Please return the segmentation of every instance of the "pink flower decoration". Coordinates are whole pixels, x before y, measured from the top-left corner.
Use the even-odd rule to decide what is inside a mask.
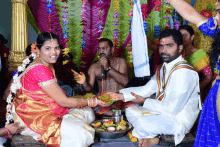
[[[155,8],[155,11],[161,11],[161,9],[157,8]]]
[[[111,22],[119,23],[119,21],[117,20],[115,20]]]
[[[62,21],[64,22],[68,22],[70,21],[66,18],[63,18]]]
[[[69,15],[65,14],[61,16],[63,17],[61,18],[64,18],[69,17],[67,16]]]
[[[166,19],[164,18],[171,18],[168,16],[166,16],[162,18]]]
[[[119,13],[118,12],[114,12],[113,14],[113,18],[119,18]]]
[[[115,29],[113,30],[118,32],[119,30],[120,29],[115,28],[117,29]]]
[[[63,10],[60,12],[67,13],[69,12],[67,10]]]
[[[80,6],[80,8],[85,8],[85,5],[81,5],[83,6]]]
[[[103,2],[104,1],[100,0],[98,2],[98,4],[103,4]]]
[[[69,41],[70,40],[65,39],[64,42],[65,43]]]

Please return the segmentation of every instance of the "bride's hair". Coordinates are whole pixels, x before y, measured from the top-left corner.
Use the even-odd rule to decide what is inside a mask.
[[[38,49],[41,49],[42,46],[46,41],[51,40],[58,40],[56,41],[60,44],[59,38],[56,34],[48,32],[44,32],[44,33],[38,35],[36,42],[37,44]]]

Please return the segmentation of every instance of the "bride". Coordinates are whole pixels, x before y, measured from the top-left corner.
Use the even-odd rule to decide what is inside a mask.
[[[45,32],[37,36],[36,46],[36,50],[32,49],[33,53],[30,57],[24,60],[22,66],[18,66],[18,73],[13,77],[14,81],[11,87],[11,92],[7,99],[8,104],[7,109],[7,115],[6,117],[7,121],[6,126],[10,123],[17,122],[26,127],[26,129],[20,133],[23,135],[29,135],[48,146],[55,146],[68,147],[72,146],[81,147],[86,147],[93,143],[94,135],[94,129],[88,125],[94,120],[94,113],[90,107],[93,107],[99,105],[103,107],[108,105],[101,100],[92,98],[88,100],[80,98],[67,97],[56,81],[53,65],[52,64],[56,62],[61,52],[58,36],[52,33]]]

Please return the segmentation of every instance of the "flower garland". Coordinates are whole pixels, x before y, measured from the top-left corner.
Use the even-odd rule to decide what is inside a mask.
[[[80,17],[81,15],[81,25],[84,26],[85,24],[86,17],[85,14],[85,3],[88,1],[86,0],[82,0],[82,6],[79,7],[83,9],[79,12],[81,12]],[[81,42],[81,48],[85,48],[86,46],[86,39],[84,35],[80,38],[84,41]],[[80,33],[84,33],[85,31],[84,30]]]
[[[141,5],[141,8],[143,20],[145,33],[147,36],[148,31],[148,27],[147,23],[146,19],[147,20],[148,15],[147,10],[148,12],[148,5],[146,1],[145,3]]]
[[[127,45],[128,49],[128,53],[127,60],[128,67],[130,70],[133,66],[133,62],[132,49],[132,40],[130,40]],[[132,9],[130,10],[129,11],[128,16],[130,16],[130,19],[128,20],[129,22],[129,34],[131,35],[130,31],[131,33],[131,31],[132,17],[133,19],[133,6]],[[134,5],[133,1],[131,1],[130,4],[132,6]],[[127,0],[129,1],[131,0]]]
[[[165,6],[164,7],[165,11],[164,14],[168,14],[164,17],[162,18],[164,19],[168,19],[169,22],[170,16],[167,16],[171,14],[171,10],[170,12],[171,7],[170,7],[168,2],[164,2]],[[168,22],[167,21],[165,29],[170,29],[170,23]]]
[[[161,31],[160,20],[160,16],[159,16],[161,9],[160,10],[161,4],[161,0],[155,0],[155,6],[154,10],[156,11],[154,11],[155,17],[155,22],[154,29],[155,33],[154,31],[154,37],[156,38],[155,43],[158,44],[159,44],[159,36],[161,32],[160,29]]]
[[[36,49],[36,43],[31,45],[32,50],[31,48],[32,53],[29,57],[24,60],[23,61],[21,66],[18,66],[18,68],[17,72],[13,77],[13,83],[11,85],[10,89],[10,93],[8,97],[7,98],[7,102],[8,104],[6,108],[6,126],[12,123],[14,123],[12,112],[12,104],[13,100],[15,97],[17,90],[19,90],[21,87],[20,79],[22,74],[27,67],[35,60],[37,56],[37,52],[35,51]],[[23,103],[21,109],[25,109],[25,105]]]
[[[119,37],[119,28],[118,30],[119,25],[119,21],[117,20],[119,17],[119,11],[118,13],[119,9],[119,0],[113,0],[113,9],[114,11],[113,16],[114,20],[112,22],[114,23],[112,24],[114,27],[113,38],[114,50],[113,55],[115,56],[119,56],[117,51],[118,49],[119,39],[118,35]]]
[[[47,16],[48,20],[47,25],[48,23],[47,28],[50,30],[47,32],[53,32],[51,31],[53,27],[52,26],[53,22],[51,20],[52,15],[50,15],[54,12],[50,9],[53,8],[53,4],[52,6],[53,0],[46,0],[46,3],[49,3],[45,6],[49,9],[47,11],[48,15]]]
[[[64,48],[63,51],[63,57],[65,58],[64,62],[63,60],[63,65],[67,64],[69,61],[70,60],[66,60],[66,56],[67,57],[69,56],[68,53],[69,53],[69,49],[67,44],[65,44],[69,41],[68,37],[69,39],[69,31],[68,33],[69,27],[66,27],[69,25],[69,21],[68,19],[69,15],[66,14],[69,13],[68,8],[69,7],[65,5],[60,7],[62,8],[61,12],[65,14],[62,15],[62,19],[63,25],[64,26],[62,30],[63,32],[63,36],[65,45],[62,47]],[[68,3],[68,0],[62,0],[63,4],[64,2]]]
[[[102,14],[104,13],[101,9],[101,4],[102,6],[103,2],[102,0],[98,0],[98,2],[97,3],[100,8],[99,12],[98,10],[98,15],[99,19],[98,24],[100,26],[96,27],[99,29],[98,32],[98,33],[102,33],[104,28],[103,25],[103,21]]]
[[[85,5],[87,1],[88,0],[83,0],[81,1],[82,5],[79,7],[83,9],[80,11],[82,13],[80,14],[81,20],[81,24],[79,24],[83,26],[86,25],[86,16],[85,9]],[[82,38],[81,36],[82,41],[81,43],[80,41],[81,45],[82,50],[84,50],[82,49],[86,47],[86,37],[84,36],[85,30],[83,29],[84,30],[80,33],[84,33],[83,34]],[[85,62],[81,60],[80,65],[81,65],[81,67],[85,68],[86,62]],[[86,53],[82,51],[81,56],[81,59],[84,57],[86,57]]]

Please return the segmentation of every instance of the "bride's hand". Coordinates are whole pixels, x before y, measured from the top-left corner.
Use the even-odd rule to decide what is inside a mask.
[[[108,104],[98,99],[97,100],[97,105],[101,106],[102,107],[107,107],[108,105]]]
[[[108,106],[108,104],[97,98],[90,98],[92,99],[88,99],[88,107],[95,107],[99,105],[99,106],[104,107]]]

